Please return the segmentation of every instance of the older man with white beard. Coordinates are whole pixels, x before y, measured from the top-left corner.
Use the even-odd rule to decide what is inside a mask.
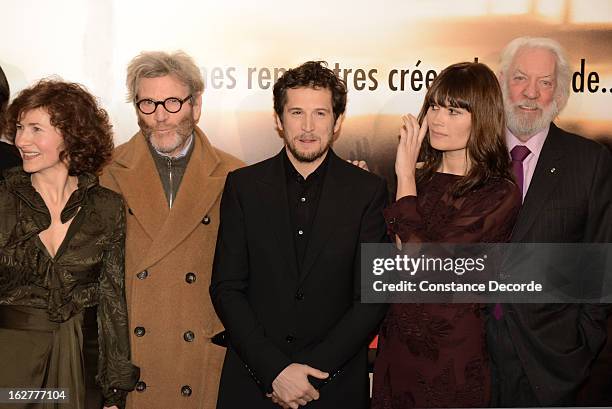
[[[571,71],[560,45],[551,39],[522,37],[512,41],[502,52],[499,77],[503,92],[507,121],[507,142],[517,183],[523,192],[523,206],[512,235],[512,242],[568,243],[610,242],[612,238],[612,162],[610,152],[598,143],[560,129],[552,122],[564,107],[569,96]],[[601,305],[569,304],[496,304],[492,309],[487,331],[493,371],[492,406],[573,406],[580,385],[588,378],[593,363],[606,341],[606,307]]]

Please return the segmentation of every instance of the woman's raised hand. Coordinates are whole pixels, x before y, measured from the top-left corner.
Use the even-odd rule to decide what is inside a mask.
[[[428,129],[426,116],[421,127],[419,124],[417,118],[410,114],[402,116],[402,125],[400,129],[400,137],[396,156],[395,169],[398,179],[409,177],[414,178],[414,175],[422,142]]]

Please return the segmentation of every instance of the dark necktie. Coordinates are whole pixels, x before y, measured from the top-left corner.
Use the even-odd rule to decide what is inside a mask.
[[[523,196],[524,190],[524,183],[523,160],[532,152],[526,146],[516,145],[510,152],[512,160],[512,169],[515,176],[515,179],[520,190]],[[501,303],[496,303],[493,310],[493,315],[496,320],[500,320],[503,315],[503,309]]]
[[[516,145],[510,152],[512,160],[512,169],[516,179],[517,184],[523,195],[524,192],[524,182],[523,161],[531,152],[528,147],[520,145]]]

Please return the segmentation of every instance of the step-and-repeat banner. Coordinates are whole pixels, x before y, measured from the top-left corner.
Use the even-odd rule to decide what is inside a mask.
[[[392,181],[395,149],[401,113],[418,113],[428,84],[446,66],[456,62],[478,60],[497,70],[500,50],[513,38],[526,35],[552,37],[567,49],[569,59],[575,71],[569,103],[557,121],[563,128],[612,145],[612,0],[539,0],[468,0],[461,2],[450,0],[327,1],[321,0],[294,3],[268,0],[248,1],[147,0],[141,1],[56,0],[52,2],[29,0],[6,0],[1,3],[0,44],[0,64],[6,72],[14,95],[21,89],[42,77],[53,75],[82,83],[99,98],[112,117],[118,145],[130,138],[138,130],[133,106],[126,101],[125,70],[130,59],[143,50],[184,50],[196,59],[206,81],[201,126],[216,146],[252,163],[273,155],[282,145],[273,123],[272,88],[275,80],[285,69],[309,60],[324,60],[349,84],[348,114],[335,150],[345,159],[366,159],[373,171]]]

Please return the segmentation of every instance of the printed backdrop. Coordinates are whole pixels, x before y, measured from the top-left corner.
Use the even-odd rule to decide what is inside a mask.
[[[575,71],[572,97],[557,123],[570,130],[612,145],[612,1],[608,0],[464,0],[390,0],[379,2],[357,0],[332,2],[321,0],[294,3],[268,0],[205,1],[185,0],[162,1],[78,0],[5,0],[0,3],[2,19],[0,26],[0,64],[7,74],[13,94],[41,77],[58,75],[67,80],[80,82],[97,95],[113,119],[117,144],[124,142],[137,131],[134,107],[125,100],[125,69],[129,60],[142,50],[183,50],[192,55],[201,68],[207,84],[200,124],[215,145],[252,164],[276,153],[282,144],[274,128],[272,112],[272,85],[282,69],[296,66],[307,60],[326,60],[349,84],[348,116],[336,145],[337,153],[346,158],[367,160],[373,170],[392,181],[394,153],[401,113],[418,112],[427,86],[438,72],[451,63],[477,59],[497,70],[499,50],[514,37],[525,35],[553,37],[565,45]]]

